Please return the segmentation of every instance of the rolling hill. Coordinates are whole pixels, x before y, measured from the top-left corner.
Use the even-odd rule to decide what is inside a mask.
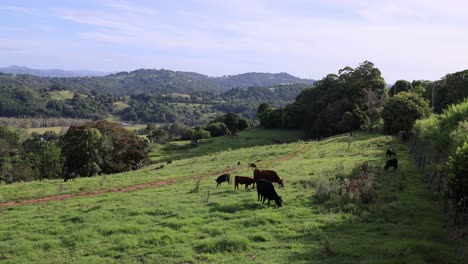
[[[255,86],[260,87],[287,84],[313,84],[315,80],[303,79],[295,77],[286,73],[248,73],[244,74],[220,77],[211,77],[198,73],[166,70],[144,69],[140,69],[129,72],[121,72],[112,74],[105,76],[83,77],[68,77],[64,78],[54,77],[40,77],[29,74],[14,74],[8,73],[0,74],[0,85],[8,85],[12,84],[18,87],[27,86],[36,89],[48,89],[53,85],[59,85],[66,86],[69,90],[81,92],[87,92],[95,90],[100,93],[107,93],[115,95],[129,95],[140,94],[145,92],[152,93],[161,93],[165,94],[174,93],[192,94],[195,93],[221,93],[236,87],[250,87]]]
[[[106,72],[102,72],[86,70],[77,70],[69,71],[58,69],[35,69],[24,66],[19,66],[13,65],[8,67],[0,68],[0,72],[4,73],[17,74],[26,74],[41,77],[76,77],[99,76],[105,76],[111,73]]]

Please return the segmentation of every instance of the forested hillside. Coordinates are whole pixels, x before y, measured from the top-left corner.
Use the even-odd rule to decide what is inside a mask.
[[[128,96],[118,96],[107,93],[99,93],[95,90],[79,92],[69,90],[70,88],[62,84],[55,84],[47,88],[36,89],[18,84],[0,85],[0,91],[2,95],[0,99],[0,117],[52,117],[90,119],[95,120],[109,118],[111,115],[127,121],[141,122],[164,123],[178,121],[190,126],[208,123],[209,119],[217,114],[232,112],[253,120],[255,119],[256,110],[261,102],[265,101],[279,107],[291,102],[307,86],[298,84],[266,87],[235,88],[221,94],[213,92],[193,92],[189,94],[179,93],[151,93],[147,92]]]
[[[302,79],[298,78],[285,73],[274,74],[268,73],[251,73],[221,77],[212,77],[192,72],[173,71],[161,69],[161,70],[140,69],[129,72],[121,72],[101,77],[76,77],[62,78],[40,77],[28,75],[0,74],[0,85],[14,85],[18,87],[26,86],[36,89],[47,89],[53,85],[64,85],[73,91],[84,92],[89,92],[94,90],[100,93],[107,93],[115,95],[133,95],[145,92],[154,93],[182,93],[207,92],[219,94],[232,88],[238,87],[269,86],[284,84],[313,84],[314,80]]]

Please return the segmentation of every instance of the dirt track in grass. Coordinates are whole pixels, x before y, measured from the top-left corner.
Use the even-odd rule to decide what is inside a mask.
[[[119,187],[88,192],[66,194],[49,196],[33,199],[0,203],[0,207],[4,207],[24,205],[60,201],[73,198],[82,197],[88,197],[112,193],[127,192],[149,188],[153,187],[173,184],[179,181],[186,180],[190,178],[201,177],[209,177],[224,173],[232,173],[239,170],[248,168],[248,164],[230,167],[222,170],[212,171],[180,177],[173,179],[151,182],[134,185],[123,187]],[[307,152],[311,147],[310,143],[308,145],[295,152],[270,160],[258,163],[261,164],[270,164],[276,162],[282,162],[287,161]]]

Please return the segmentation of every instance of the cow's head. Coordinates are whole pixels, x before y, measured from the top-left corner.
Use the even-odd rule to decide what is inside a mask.
[[[280,188],[281,187],[284,187],[283,183],[283,179],[281,178],[280,178],[278,183],[279,183]]]
[[[275,199],[275,202],[279,208],[280,207],[282,206],[282,200],[281,196],[277,196]]]

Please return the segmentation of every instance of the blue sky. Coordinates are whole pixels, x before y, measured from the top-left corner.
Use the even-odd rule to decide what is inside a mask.
[[[339,0],[234,0],[230,1],[208,0],[169,1],[73,0],[0,0],[0,67],[12,65],[22,65],[40,69],[57,68],[68,70],[81,69],[104,71],[116,71],[149,68],[193,71],[213,76],[253,72],[287,72],[300,77],[319,79],[346,66],[354,67],[366,60],[372,61],[381,71],[387,82],[391,83],[399,79],[438,79],[447,74],[468,68],[468,1],[398,0],[391,1]]]

